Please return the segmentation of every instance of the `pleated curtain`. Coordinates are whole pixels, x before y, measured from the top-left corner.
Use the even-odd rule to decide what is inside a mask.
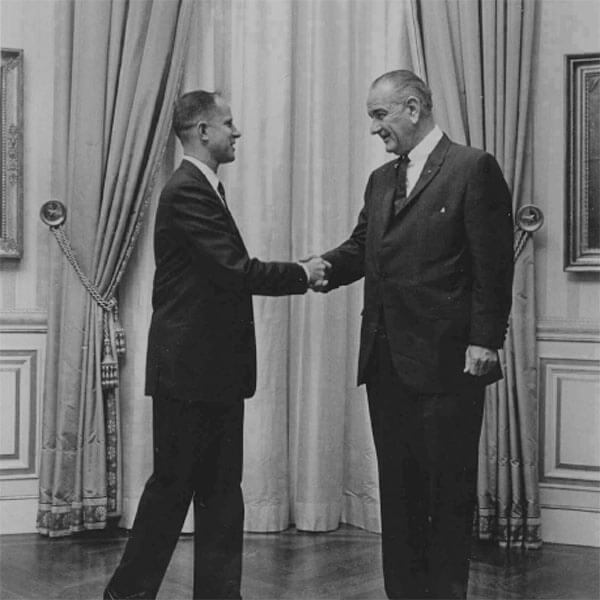
[[[369,172],[390,158],[370,135],[365,99],[371,80],[389,69],[408,68],[423,73],[416,9],[411,0],[374,0],[369,2],[272,0],[198,2],[192,21],[183,89],[219,89],[230,99],[235,122],[242,132],[234,163],[219,168],[229,203],[252,256],[276,260],[293,260],[329,249],[347,238],[356,221]],[[310,293],[300,298],[254,298],[258,351],[258,387],[255,397],[246,402],[243,487],[248,531],[280,531],[295,523],[300,530],[329,531],[346,522],[375,531],[380,529],[376,462],[364,389],[355,387],[362,294],[361,283],[325,296]],[[124,364],[122,380],[123,427],[131,433],[124,440],[125,503],[122,525],[131,526],[142,487],[152,468],[150,402],[143,395],[143,365],[149,315],[152,270],[150,222],[146,222],[122,287],[122,315],[129,338],[138,350]],[[163,172],[165,177],[181,158],[175,142]],[[188,519],[185,530],[191,530],[194,524]]]
[[[69,213],[66,229],[82,266],[103,295],[119,287],[120,317],[128,336],[128,354],[121,362],[120,387],[103,394],[99,380],[103,316],[62,256],[54,248],[42,458],[39,529],[46,534],[61,535],[87,527],[103,527],[108,515],[122,513],[121,525],[130,527],[144,483],[152,468],[151,403],[142,393],[152,274],[152,222],[159,189],[181,158],[180,147],[168,133],[173,100],[180,91],[216,88],[230,99],[234,118],[242,133],[236,161],[220,169],[230,206],[252,255],[265,259],[292,260],[329,249],[345,239],[355,224],[369,172],[390,158],[370,135],[365,103],[368,86],[375,77],[390,69],[409,68],[428,78],[433,90],[437,120],[454,139],[487,149],[497,157],[513,191],[515,208],[528,202],[527,120],[535,3],[524,0],[459,1],[373,0],[368,2],[273,0],[159,0],[144,2],[63,2],[57,4],[57,83],[53,196],[66,202]],[[355,386],[362,288],[359,283],[331,294],[288,298],[255,298],[259,369],[257,394],[246,403],[244,487],[247,531],[279,531],[294,523],[300,529],[325,532],[345,522],[375,531],[380,530],[376,464],[364,391]],[[539,504],[537,488],[537,422],[532,244],[527,245],[516,266],[515,303],[503,359],[508,377],[489,391],[481,449],[479,503],[480,535],[534,546],[539,543]]]
[[[104,299],[114,296],[136,238],[161,161],[170,126],[173,102],[178,92],[191,8],[190,0],[123,1],[84,2],[65,0],[55,3],[56,44],[55,109],[52,197],[66,204],[68,217],[65,229],[80,269]],[[47,358],[42,435],[38,531],[49,536],[64,536],[76,531],[105,527],[107,517],[121,512],[120,401],[119,387],[104,390],[101,384],[101,359],[116,356],[113,310],[108,316],[85,290],[73,266],[53,244]],[[109,346],[103,349],[105,332]]]
[[[434,108],[437,120],[454,140],[487,150],[497,158],[512,192],[515,214],[519,207],[532,202],[530,111],[537,0],[439,0],[435,2],[420,0],[421,31],[428,79],[434,95]],[[516,262],[512,310],[507,337],[501,357],[505,373],[504,380],[487,388],[484,422],[480,445],[477,530],[480,538],[496,540],[500,545],[536,548],[541,544],[538,474],[538,418],[536,352],[536,329],[533,240],[530,240]]]

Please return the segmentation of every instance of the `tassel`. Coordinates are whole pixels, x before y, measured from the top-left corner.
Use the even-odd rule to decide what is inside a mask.
[[[102,389],[106,390],[113,389],[118,386],[118,366],[109,349],[108,355],[105,352],[101,365],[101,381]]]
[[[116,353],[118,357],[123,357],[126,353],[126,339],[125,332],[121,324],[119,318],[118,309],[116,306],[113,312],[114,323],[115,325],[115,345]]]
[[[115,341],[116,351],[117,355],[121,357],[126,354],[126,342],[125,333],[122,327],[120,327],[115,330]]]
[[[103,352],[103,356],[101,364],[101,383],[102,389],[107,390],[113,389],[118,386],[118,365],[113,354],[111,346],[110,338],[107,325],[104,329]]]

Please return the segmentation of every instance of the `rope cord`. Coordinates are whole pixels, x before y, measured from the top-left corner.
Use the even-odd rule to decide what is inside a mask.
[[[514,262],[516,262],[518,257],[522,252],[528,240],[531,236],[531,232],[528,232],[519,228],[518,231],[518,235],[514,247]]]
[[[114,296],[109,296],[105,297],[101,295],[99,291],[83,272],[73,251],[71,244],[64,231],[62,225],[50,228],[66,258],[73,268],[84,287],[97,304],[106,312],[113,312],[116,308],[117,302]]]

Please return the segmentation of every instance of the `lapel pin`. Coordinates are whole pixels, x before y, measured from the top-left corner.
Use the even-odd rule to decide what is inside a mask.
[[[440,210],[440,213],[445,213],[446,211],[446,207],[442,207]]]

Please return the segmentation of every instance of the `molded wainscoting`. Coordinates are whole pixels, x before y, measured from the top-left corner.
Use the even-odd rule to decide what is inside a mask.
[[[600,546],[600,335],[592,326],[575,328],[562,323],[548,323],[538,327],[540,434],[540,486],[542,513],[542,537],[545,542]]]
[[[5,313],[0,315],[0,512],[0,534],[35,532],[39,478],[39,457],[41,426],[42,386],[45,361],[46,323],[45,313]]]

